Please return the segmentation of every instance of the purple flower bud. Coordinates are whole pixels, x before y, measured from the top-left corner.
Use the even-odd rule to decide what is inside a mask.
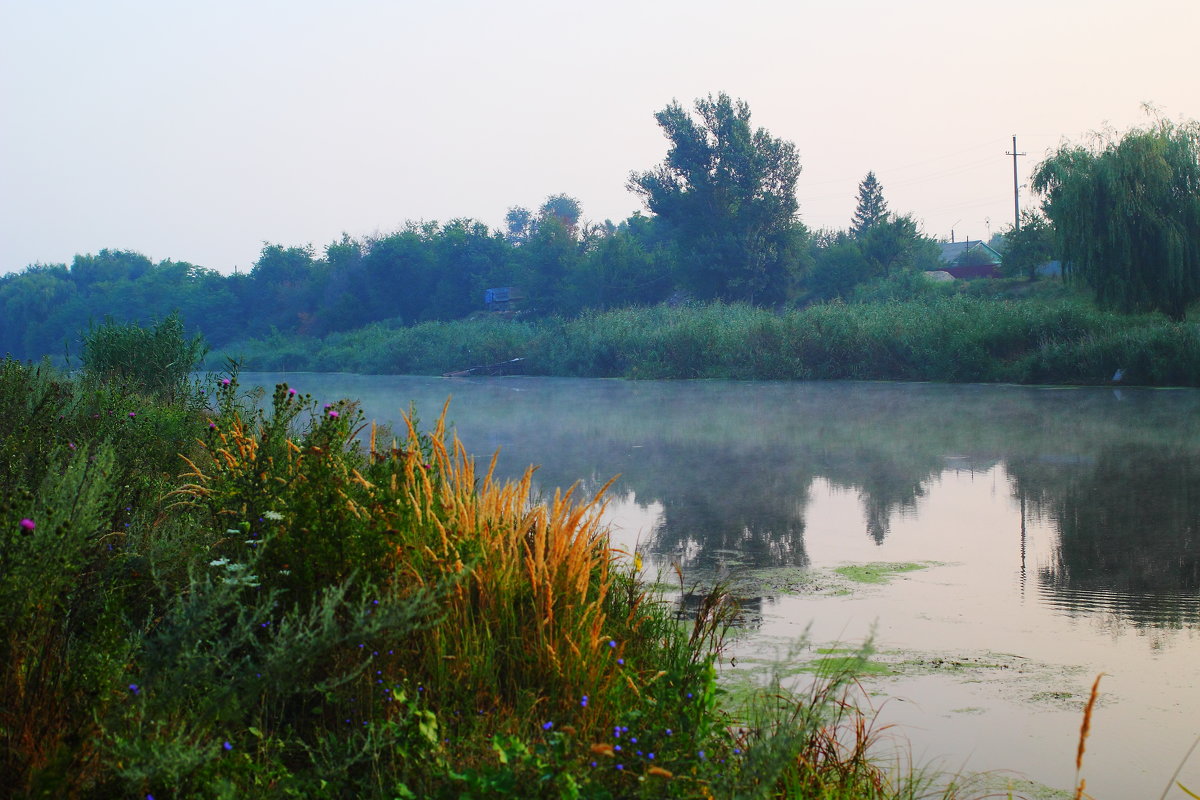
[[[22,528],[27,531],[32,531],[35,529],[36,525],[34,521],[27,518],[23,518],[19,523]]]

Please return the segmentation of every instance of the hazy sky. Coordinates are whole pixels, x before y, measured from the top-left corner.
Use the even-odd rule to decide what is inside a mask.
[[[407,220],[472,217],[497,227],[510,205],[537,206],[548,194],[567,193],[581,200],[586,220],[623,219],[641,207],[626,185],[629,173],[661,162],[667,145],[652,115],[667,104],[722,91],[749,102],[754,124],[796,144],[804,167],[798,185],[801,219],[811,227],[847,227],[861,177],[874,169],[892,210],[913,213],[930,235],[982,238],[1013,221],[1011,135],[1017,134],[1022,184],[1038,159],[1064,139],[1080,140],[1108,124],[1121,130],[1147,121],[1141,103],[1152,102],[1169,119],[1200,118],[1200,0],[838,1],[605,0],[601,2],[354,2],[207,0],[203,3],[0,0],[0,273],[112,247],[229,271],[251,268],[264,242],[323,247],[344,232],[356,237],[395,230]]]

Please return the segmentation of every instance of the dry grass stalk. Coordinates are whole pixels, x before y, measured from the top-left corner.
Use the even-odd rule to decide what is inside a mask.
[[[1099,673],[1093,683],[1089,699],[1085,707],[1084,712],[1077,752],[1076,765],[1077,788],[1074,796],[1075,800],[1080,800],[1085,796],[1086,780],[1080,777],[1087,739],[1090,732],[1092,716],[1099,692],[1100,682],[1105,673]]]

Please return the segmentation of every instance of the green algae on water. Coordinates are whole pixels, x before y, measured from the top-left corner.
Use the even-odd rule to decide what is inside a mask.
[[[934,562],[873,562],[868,564],[848,565],[836,568],[834,572],[850,580],[861,583],[868,583],[879,584],[888,582],[895,576],[902,573],[920,570],[934,565]]]

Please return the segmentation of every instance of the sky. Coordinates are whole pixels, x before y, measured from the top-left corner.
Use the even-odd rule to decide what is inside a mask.
[[[1012,0],[1008,2],[832,0],[607,0],[603,2],[347,0],[135,1],[0,0],[0,274],[112,247],[229,272],[250,270],[265,243],[323,248],[346,233],[355,238],[390,233],[410,221],[473,218],[498,228],[510,206],[537,207],[548,195],[565,193],[580,200],[587,221],[623,220],[643,206],[627,186],[629,175],[661,163],[668,147],[653,115],[675,99],[690,108],[696,99],[723,91],[748,103],[754,125],[796,145],[803,168],[797,187],[801,220],[812,229],[848,227],[861,178],[874,170],[892,212],[913,214],[928,236],[984,239],[1013,222],[1013,135],[1017,140],[1021,206],[1033,205],[1027,178],[1038,161],[1062,143],[1092,143],[1097,132],[1148,124],[1146,102],[1170,120],[1200,119],[1198,0]]]

